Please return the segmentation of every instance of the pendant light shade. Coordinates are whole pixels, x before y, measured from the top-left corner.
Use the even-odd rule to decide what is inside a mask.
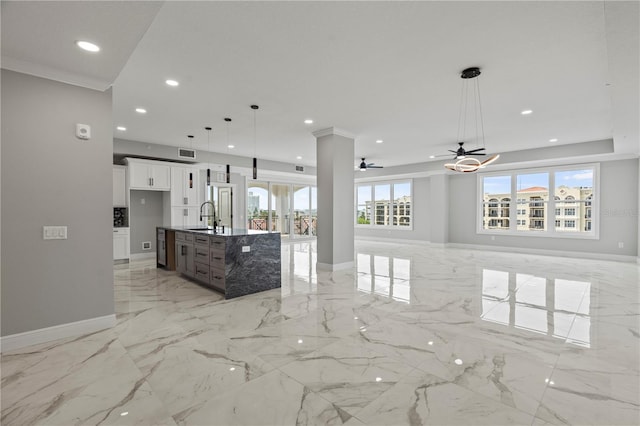
[[[193,174],[191,171],[189,174],[189,189],[192,189],[193,187]],[[194,136],[193,135],[189,135],[187,136],[190,142],[190,149],[193,150],[193,140]]]
[[[257,179],[257,160],[254,156],[253,161],[253,179]]]
[[[227,125],[226,127],[227,133],[227,151],[228,153],[229,141],[229,123],[233,120],[230,118],[223,118]],[[226,163],[226,183],[230,183],[230,165]]]
[[[210,147],[210,135],[212,128],[210,127],[205,127],[205,129],[208,133],[208,140],[209,162],[208,160],[209,165],[207,169],[207,176],[206,180],[207,186],[211,186],[211,179],[210,174],[211,176],[210,163],[210,158],[211,154]]]
[[[257,167],[256,148],[256,117],[256,112],[259,108],[259,106],[257,105],[251,105],[251,108],[254,112],[254,147],[253,168],[253,180],[257,179]]]

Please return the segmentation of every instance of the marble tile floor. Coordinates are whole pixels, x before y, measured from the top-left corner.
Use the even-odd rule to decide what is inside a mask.
[[[315,271],[315,242],[282,244],[282,288],[226,301],[220,295],[170,272],[156,269],[152,260],[114,266],[116,326],[111,329],[2,354],[1,425],[130,425],[407,425],[640,425],[640,267],[636,264],[362,241],[356,241],[356,266],[351,270],[332,273]]]

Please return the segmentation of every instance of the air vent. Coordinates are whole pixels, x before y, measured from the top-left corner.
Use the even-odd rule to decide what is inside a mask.
[[[183,148],[179,148],[178,151],[178,157],[182,158],[195,159],[196,157],[196,151],[192,149]]]
[[[150,250],[151,248],[151,242],[142,242],[142,249],[145,250]]]
[[[296,172],[298,172],[303,173],[304,171],[304,166],[296,165],[295,168]]]

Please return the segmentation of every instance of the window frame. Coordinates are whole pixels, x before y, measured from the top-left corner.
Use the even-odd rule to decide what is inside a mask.
[[[560,238],[571,239],[590,239],[599,240],[600,218],[600,163],[585,163],[568,165],[506,170],[491,172],[481,172],[476,175],[477,192],[476,201],[476,234],[483,235],[503,235],[525,237]],[[516,200],[515,205],[518,206],[517,187],[517,175],[548,172],[549,178],[548,186],[549,192],[547,203],[547,212],[552,213],[545,216],[546,230],[535,231],[523,230],[517,230],[517,207],[511,209],[509,219],[510,226],[508,230],[492,229],[483,229],[484,209],[484,191],[483,182],[485,177],[509,176],[511,180],[511,200]],[[572,204],[576,209],[576,216],[572,216],[567,219],[576,219],[576,228],[579,232],[556,231],[555,224],[556,219],[565,220],[565,215],[555,216],[556,206],[555,193],[556,187],[555,176],[557,172],[592,169],[593,176],[592,196],[585,200],[575,200]],[[586,231],[578,228],[579,210],[578,206],[582,204],[586,205],[591,202],[591,231]],[[564,200],[559,200],[562,207],[561,213],[564,213]]]
[[[395,179],[393,180],[380,180],[359,182],[354,184],[354,226],[358,228],[367,229],[377,229],[394,230],[413,231],[414,217],[413,213],[415,209],[413,192],[414,186],[414,179]],[[388,207],[391,213],[391,217],[388,225],[375,224],[375,210],[370,224],[362,224],[358,223],[358,187],[371,186],[371,191],[370,195],[372,204],[376,204],[375,191],[376,185],[390,185],[389,193],[390,197],[390,201],[395,201],[394,192],[394,185],[401,183],[409,183],[409,195],[411,202],[408,215],[410,222],[408,226],[393,224],[393,213],[400,210],[395,203]],[[402,209],[406,214],[406,203]]]

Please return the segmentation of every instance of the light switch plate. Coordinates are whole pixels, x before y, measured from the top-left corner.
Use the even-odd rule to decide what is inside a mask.
[[[67,226],[43,226],[43,240],[60,239],[67,239]]]
[[[242,251],[243,253],[248,252],[250,252],[250,246],[242,246]]]

